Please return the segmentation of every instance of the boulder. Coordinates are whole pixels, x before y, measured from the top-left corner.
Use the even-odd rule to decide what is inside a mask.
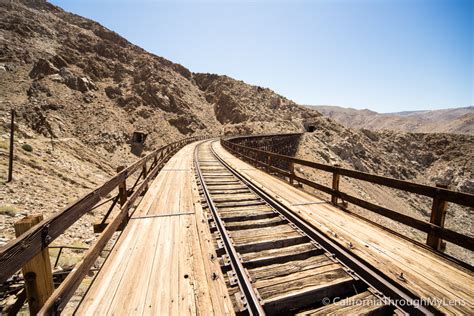
[[[45,59],[40,59],[34,64],[33,68],[29,74],[30,78],[34,79],[43,77],[45,76],[54,74],[59,72],[59,69],[55,66],[49,61]]]
[[[60,73],[64,80],[64,82],[69,88],[82,92],[86,92],[92,90],[97,90],[97,88],[93,82],[87,77],[80,77],[75,75],[70,71],[66,68],[61,68]]]
[[[105,92],[108,98],[109,97],[110,99],[114,99],[123,95],[122,91],[119,87],[109,86],[105,88]]]

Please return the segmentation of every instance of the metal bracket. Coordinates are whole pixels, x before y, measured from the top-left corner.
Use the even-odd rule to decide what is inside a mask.
[[[41,238],[42,248],[46,248],[52,240],[52,238],[49,234],[49,230],[50,224],[48,224],[44,226],[41,232]]]
[[[336,254],[334,253],[326,253],[325,255],[334,262],[339,262],[337,259]]]
[[[238,285],[238,280],[234,271],[232,270],[230,271],[227,272],[227,273],[230,285],[233,286]]]
[[[238,308],[238,311],[241,312],[248,310],[248,306],[247,301],[243,293],[239,292],[235,293],[235,298],[236,304]]]
[[[217,227],[213,221],[211,224],[210,222],[210,229],[211,233],[213,233],[217,231]]]
[[[226,254],[222,256],[222,260],[224,265],[224,267],[230,267],[231,265],[231,261],[228,255]]]
[[[321,245],[317,242],[313,240],[310,240],[310,242],[314,247],[318,249],[322,249]]]
[[[218,256],[222,256],[225,255],[225,250],[224,243],[220,238],[219,240],[218,238],[217,243],[218,248],[216,249],[216,253]]]
[[[355,274],[355,272],[353,270],[345,266],[343,266],[343,268],[353,279],[357,281],[361,279]]]

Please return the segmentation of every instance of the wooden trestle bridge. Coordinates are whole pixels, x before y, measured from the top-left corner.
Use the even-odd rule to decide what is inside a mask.
[[[427,186],[294,158],[300,134],[277,135],[245,136],[217,139],[191,138],[170,144],[153,152],[130,166],[119,170],[114,177],[52,217],[43,220],[0,249],[0,283],[7,282],[23,268],[26,287],[26,298],[41,315],[58,314],[62,312],[116,231],[122,230],[105,261],[75,310],[76,315],[109,314],[185,315],[189,314],[212,315],[248,314],[252,315],[311,314],[474,314],[474,280],[472,267],[444,254],[441,250],[444,241],[474,251],[474,238],[446,228],[443,223],[448,202],[474,208],[474,196],[440,187]],[[57,288],[48,290],[41,285],[51,276],[49,262],[41,264],[41,256],[47,258],[48,245],[81,217],[113,193],[111,206],[102,223],[95,226],[96,240]],[[430,221],[423,221],[369,202],[342,191],[338,185],[347,177],[429,197],[433,200]],[[348,202],[425,233],[426,243],[417,242],[345,210]],[[332,174],[332,186],[328,187],[305,178],[295,172],[295,165],[318,169]],[[326,201],[309,194],[305,188],[318,189],[331,197]],[[38,266],[34,272],[25,272],[35,261]],[[131,176],[140,173],[132,186]]]

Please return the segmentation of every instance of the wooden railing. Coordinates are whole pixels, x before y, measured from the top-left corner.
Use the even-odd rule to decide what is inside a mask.
[[[202,139],[207,137],[191,137],[171,143],[156,150],[120,171],[114,176],[109,179],[102,185],[86,194],[51,217],[44,220],[34,226],[17,238],[9,242],[0,249],[0,283],[4,282],[23,267],[27,263],[85,214],[98,205],[103,203],[103,199],[117,187],[119,192],[114,200],[113,207],[118,200],[120,204],[120,210],[110,223],[103,223],[105,228],[85,254],[83,258],[57,289],[53,293],[41,310],[39,314],[54,314],[62,310],[107,243],[121,223],[128,220],[129,210],[146,190],[150,181],[155,177],[167,161],[181,148],[188,143]],[[141,172],[132,189],[127,189],[125,181],[138,171]],[[137,184],[141,177],[143,182]],[[110,208],[107,217],[111,210]]]
[[[247,160],[253,164],[264,168],[288,179],[291,183],[295,181],[331,195],[331,201],[334,205],[338,205],[338,198],[421,231],[427,233],[427,244],[437,250],[441,249],[442,239],[467,249],[474,250],[474,238],[443,227],[447,202],[470,207],[474,207],[474,195],[454,191],[441,187],[435,187],[357,171],[296,158],[242,145],[243,137],[230,138],[221,139],[222,146],[231,152]],[[364,200],[341,191],[339,186],[340,176],[344,176],[355,179],[433,198],[430,222],[423,221]],[[327,172],[332,173],[332,188],[294,174],[295,165],[300,165]],[[285,169],[281,169],[281,161],[285,161],[289,167]],[[273,137],[273,134],[259,137]]]

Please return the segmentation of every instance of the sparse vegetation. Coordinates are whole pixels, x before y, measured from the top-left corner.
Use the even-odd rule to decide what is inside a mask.
[[[0,140],[0,149],[7,149],[9,148],[9,144],[8,141],[4,140]]]
[[[32,152],[33,151],[33,147],[31,145],[27,144],[23,144],[21,147],[22,149],[28,152]]]
[[[1,205],[0,208],[0,215],[15,216],[18,212],[19,211],[16,207],[9,205]]]

